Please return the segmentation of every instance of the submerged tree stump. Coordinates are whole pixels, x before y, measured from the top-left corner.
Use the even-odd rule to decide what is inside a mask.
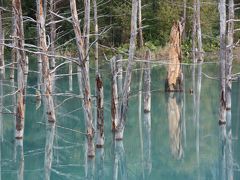
[[[175,91],[182,91],[182,80],[183,78],[181,66],[181,38],[183,29],[180,21],[177,21],[176,23],[175,21],[171,30],[170,37],[169,57],[169,59],[168,72],[165,86],[165,90],[168,91],[172,92]]]

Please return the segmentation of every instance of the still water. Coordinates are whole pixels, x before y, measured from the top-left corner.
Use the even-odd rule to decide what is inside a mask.
[[[23,179],[28,180],[40,180],[44,179],[59,180],[97,179],[108,180],[123,180],[127,179],[139,180],[143,179],[150,180],[177,180],[199,180],[236,179],[240,179],[240,141],[239,136],[240,122],[240,82],[234,80],[232,94],[232,127],[226,131],[231,133],[232,138],[222,141],[221,134],[222,130],[218,126],[219,98],[218,64],[204,64],[201,68],[196,66],[194,75],[192,66],[184,66],[184,92],[179,94],[167,94],[163,91],[166,74],[165,66],[153,65],[151,74],[152,80],[152,109],[150,113],[143,113],[143,107],[139,105],[139,71],[134,71],[128,115],[123,142],[114,143],[111,130],[110,102],[110,75],[108,66],[103,66],[101,71],[103,75],[105,101],[104,105],[105,129],[105,145],[103,149],[97,149],[95,159],[86,159],[86,142],[83,133],[85,127],[81,102],[78,96],[77,76],[73,77],[73,92],[69,92],[68,77],[57,77],[55,90],[56,92],[55,99],[57,118],[56,126],[47,126],[42,105],[37,109],[34,95],[36,86],[36,74],[30,72],[28,94],[26,104],[25,135],[23,145],[14,139],[14,117],[11,113],[13,108],[15,90],[10,82],[6,80],[2,82],[1,110],[1,132],[0,179],[5,180]],[[202,74],[198,72],[202,69]]]

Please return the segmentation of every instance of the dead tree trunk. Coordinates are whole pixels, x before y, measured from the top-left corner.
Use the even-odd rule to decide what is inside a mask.
[[[112,78],[111,91],[111,111],[112,127],[112,131],[116,131],[117,124],[119,123],[119,110],[118,106],[119,106],[118,98],[118,94],[117,77],[116,61],[116,57],[114,56],[111,60],[111,74]]]
[[[104,113],[103,102],[104,104],[103,97],[103,83],[100,74],[98,74],[96,78],[97,94],[96,93],[97,99],[97,140],[96,147],[100,148],[103,147],[104,143]]]
[[[127,70],[124,83],[123,90],[123,97],[121,103],[121,110],[120,115],[119,122],[117,126],[117,130],[115,136],[116,140],[122,140],[123,138],[124,127],[125,125],[128,107],[128,103],[130,91],[131,78],[132,74],[132,67],[134,58],[135,50],[135,42],[137,34],[137,13],[138,1],[136,0],[132,0],[132,6],[131,25],[131,33],[129,49],[128,64]]]
[[[4,53],[4,36],[3,23],[3,19],[2,14],[3,16],[3,11],[0,7],[0,73],[3,78],[5,78],[5,68]]]
[[[143,38],[142,25],[142,5],[141,0],[138,0],[138,24],[139,34],[138,32],[139,38],[139,47],[142,48],[144,44]]]
[[[225,84],[226,74],[225,76],[226,71],[225,67],[226,61],[226,0],[220,0],[219,3],[220,22],[220,78],[221,84],[220,103],[220,116],[219,123],[220,125],[225,124],[226,124],[226,82]]]
[[[52,55],[50,59],[50,69],[54,69],[55,67],[56,62],[55,61],[55,49],[56,33],[56,28],[55,17],[53,13],[50,13],[50,22],[51,20],[50,29],[50,36],[51,42],[50,47],[51,55]],[[55,12],[56,10],[56,2],[54,0],[50,0],[49,5],[50,3],[50,11]]]
[[[231,100],[232,82],[231,78],[232,70],[233,52],[233,48],[234,44],[233,40],[234,34],[234,2],[233,0],[229,0],[228,11],[228,15],[229,23],[228,21],[227,44],[227,50],[226,67],[226,110],[231,110]]]
[[[198,52],[197,55],[198,61],[203,61],[203,55],[202,40],[201,24],[200,14],[201,15],[200,11],[201,3],[200,5],[200,0],[197,0],[197,6],[196,19],[197,35],[198,48]]]
[[[144,59],[148,60],[144,63],[144,87],[143,85],[144,89],[143,93],[144,101],[144,112],[147,113],[145,112],[150,112],[151,110],[151,91],[150,93],[151,89],[151,69],[150,62],[149,62],[151,58],[151,53],[149,49],[146,53],[146,58]]]
[[[14,80],[15,74],[15,64],[17,60],[16,59],[16,48],[12,48],[11,53],[11,59],[12,63],[10,69],[10,74],[9,78]],[[12,41],[13,47],[16,47],[16,30],[17,30],[15,18],[14,11],[13,7],[12,10],[12,30],[11,28],[12,33],[11,31]]]
[[[17,101],[16,114],[16,133],[15,135],[16,139],[21,139],[23,138],[24,128],[25,108],[25,90],[26,86],[24,77],[25,75],[26,58],[24,50],[24,41],[23,22],[22,15],[21,0],[13,0],[12,3],[13,10],[16,28],[16,37],[14,37],[14,45],[15,43],[17,49],[16,51],[16,55],[18,66],[18,77],[17,75],[18,83]]]
[[[76,6],[76,1],[74,0],[70,0],[70,4],[72,19],[72,23],[74,30],[76,38],[76,42],[78,49],[79,56],[79,60],[82,78],[82,86],[84,95],[83,99],[83,103],[87,125],[87,130],[88,150],[88,156],[91,157],[95,156],[94,143],[93,144],[94,132],[93,124],[92,109],[91,95],[90,86],[89,71],[88,64],[84,51],[84,42],[82,38],[81,31],[78,19],[77,11]]]
[[[197,13],[196,0],[193,0],[193,11],[192,26],[192,55],[193,63],[196,63],[196,29],[197,23],[196,19],[197,19],[196,15]],[[193,68],[195,68],[194,66]]]
[[[171,30],[170,39],[169,58],[168,73],[165,86],[165,90],[170,92],[177,91],[182,91],[182,80],[183,74],[182,76],[181,59],[181,43],[182,27],[181,23],[178,21],[179,22],[175,22]]]
[[[37,0],[37,7],[38,11],[37,18],[39,29],[38,31],[39,35],[39,43],[41,51],[42,69],[43,88],[44,98],[45,109],[48,117],[48,122],[52,122],[53,123],[56,121],[54,104],[53,100],[52,91],[52,78],[50,73],[49,64],[49,59],[47,55],[48,50],[46,40],[45,21],[43,9],[43,0]]]

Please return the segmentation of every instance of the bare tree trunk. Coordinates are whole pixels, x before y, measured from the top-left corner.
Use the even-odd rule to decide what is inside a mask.
[[[84,48],[84,42],[82,38],[81,31],[78,19],[76,5],[76,1],[74,0],[70,0],[70,5],[72,17],[72,23],[74,30],[76,38],[77,47],[78,47],[79,58],[80,68],[81,68],[82,80],[83,94],[84,92],[83,102],[87,127],[88,150],[88,156],[91,157],[95,156],[95,152],[93,140],[94,140],[94,135],[93,122],[92,111],[91,94],[90,85],[89,72],[88,63],[83,50]]]
[[[3,22],[2,18],[3,20],[2,14],[3,16],[3,11],[0,7],[0,73],[3,78],[5,78],[5,68],[4,53],[4,33],[3,26]]]
[[[116,131],[117,124],[119,123],[119,108],[118,93],[117,76],[116,61],[116,57],[114,56],[111,60],[111,74],[112,78],[111,93],[112,98],[111,99],[111,111],[112,127],[112,131]]]
[[[234,2],[233,0],[229,0],[228,11],[228,17],[229,21],[228,25],[227,44],[227,52],[226,65],[225,63],[226,69],[226,110],[231,110],[231,99],[232,83],[231,78],[232,70],[233,52],[233,48],[234,44],[233,40],[234,34]]]
[[[55,123],[56,119],[55,115],[55,111],[52,93],[52,78],[50,73],[49,64],[49,59],[47,55],[48,50],[46,40],[45,21],[43,9],[43,0],[37,0],[37,6],[38,12],[37,17],[39,28],[39,32],[38,30],[39,36],[39,41],[41,52],[42,66],[43,86],[44,100],[45,108],[48,118],[48,122],[50,122]]]
[[[16,59],[16,48],[12,48],[11,53],[11,59],[12,63],[10,69],[10,79],[14,79],[15,75],[15,64],[17,60]],[[12,41],[13,47],[16,47],[16,30],[17,30],[15,18],[14,11],[13,7],[12,10],[12,33],[11,31]]]
[[[175,22],[171,30],[170,39],[169,58],[168,72],[166,81],[165,90],[170,92],[177,91],[182,91],[182,81],[183,77],[181,65],[181,42],[182,30],[182,26],[181,22],[177,21],[178,22]]]
[[[220,125],[225,124],[226,124],[226,82],[225,84],[226,76],[225,74],[226,72],[225,66],[226,62],[226,0],[220,0],[219,3],[220,22],[220,76],[221,84],[220,103],[220,116],[219,123]]]
[[[24,50],[23,52],[24,46],[24,39],[23,24],[22,13],[21,4],[21,0],[13,0],[12,3],[14,14],[15,23],[17,31],[16,32],[16,38],[14,38],[15,44],[17,48],[16,52],[16,56],[18,64],[18,77],[17,75],[18,81],[17,104],[16,111],[16,132],[15,136],[18,140],[23,138],[24,129],[25,109],[25,90],[26,86],[25,81],[25,77],[24,79],[25,74],[26,58]]]
[[[193,22],[192,27],[192,55],[193,63],[196,63],[196,28],[197,24],[196,17],[197,19],[196,15],[197,13],[196,0],[193,0],[193,17],[192,22],[193,20],[192,24]],[[194,66],[193,68],[195,68]]]
[[[73,91],[73,78],[72,73],[73,71],[72,66],[73,68],[72,63],[70,60],[69,65],[69,91]]]
[[[143,35],[142,28],[142,5],[141,0],[138,0],[138,25],[139,31],[138,36],[139,34],[139,46],[141,49],[144,45]]]
[[[122,140],[123,138],[124,127],[125,125],[128,107],[128,103],[130,91],[131,78],[132,74],[132,67],[134,58],[135,50],[135,42],[137,34],[137,13],[138,1],[136,0],[132,0],[132,6],[131,25],[131,33],[129,49],[128,65],[125,79],[123,89],[123,96],[121,104],[121,109],[119,122],[117,126],[117,129],[115,138],[118,140]]]
[[[146,53],[146,58],[144,58],[148,61],[144,63],[144,90],[143,94],[144,98],[144,112],[150,112],[151,110],[151,91],[150,93],[151,89],[151,69],[150,62],[149,62],[151,58],[151,53],[149,49]]]
[[[96,93],[97,99],[97,140],[96,147],[100,148],[103,147],[104,143],[104,110],[103,103],[104,105],[103,96],[103,83],[100,74],[98,74],[96,78],[97,94]]]
[[[202,39],[201,24],[200,13],[200,9],[201,3],[200,5],[200,0],[197,0],[197,12],[196,17],[197,25],[196,23],[197,31],[198,47],[198,61],[203,61],[203,52],[202,43]]]
[[[123,55],[119,54],[116,56],[117,68],[117,81],[118,95],[118,99],[119,101],[122,100],[122,94],[123,88],[122,90],[123,86],[122,88],[123,84],[122,86],[123,82],[122,84],[123,78],[123,67],[122,56]],[[119,105],[119,111],[117,112],[120,112],[120,107]]]
[[[50,69],[54,69],[55,67],[56,62],[55,61],[55,48],[56,34],[56,30],[55,17],[53,13],[50,13],[50,22],[51,20],[50,29],[50,35],[51,43],[50,47],[51,55],[52,55],[50,59]],[[56,10],[56,2],[53,1],[55,0],[50,0],[50,11],[55,12]]]

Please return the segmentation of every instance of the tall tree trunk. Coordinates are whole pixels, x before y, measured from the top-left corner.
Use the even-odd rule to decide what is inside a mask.
[[[10,73],[9,78],[14,80],[15,74],[15,64],[17,60],[16,59],[16,48],[12,48],[11,53],[11,59],[12,63],[10,69]],[[12,41],[13,47],[16,47],[16,32],[17,30],[15,17],[14,10],[12,7],[12,21],[11,36],[13,37]]]
[[[44,16],[43,7],[43,0],[37,0],[37,7],[38,11],[37,17],[37,21],[39,28],[38,32],[39,34],[39,43],[41,51],[42,67],[43,90],[44,96],[44,100],[45,108],[48,118],[48,122],[52,122],[53,123],[56,121],[54,104],[53,100],[52,91],[52,78],[50,73],[49,64],[49,59],[47,55],[48,51],[46,39],[45,20]]]
[[[151,110],[151,69],[150,62],[149,62],[151,58],[151,53],[149,49],[146,53],[146,58],[144,58],[148,61],[144,63],[144,90],[143,94],[144,98],[144,112],[147,113],[145,112],[150,112]]]
[[[139,46],[141,49],[144,45],[143,35],[142,28],[142,5],[141,0],[138,0],[138,24],[139,34],[138,32],[139,38]]]
[[[25,108],[25,90],[26,86],[24,77],[25,75],[26,58],[24,50],[24,41],[23,22],[22,15],[21,0],[13,0],[12,3],[13,10],[16,28],[16,37],[14,37],[14,46],[15,44],[17,49],[16,51],[16,55],[18,66],[18,77],[17,75],[18,83],[17,101],[16,114],[16,135],[15,135],[17,139],[21,139],[23,138],[24,128]]]
[[[226,77],[225,73],[226,73],[225,65],[226,63],[226,0],[220,0],[219,3],[220,24],[220,78],[221,84],[220,103],[220,116],[219,123],[220,125],[225,124],[226,124],[226,85],[225,81]]]
[[[137,34],[137,13],[138,1],[136,0],[132,0],[132,6],[131,25],[131,33],[129,49],[128,64],[127,70],[124,83],[123,90],[123,96],[121,104],[121,109],[119,122],[117,126],[116,137],[114,137],[118,140],[122,140],[123,138],[124,127],[125,125],[128,107],[128,103],[130,91],[131,78],[132,74],[132,69],[135,51],[135,42]]]
[[[231,98],[232,82],[231,78],[232,70],[233,52],[233,48],[234,44],[233,40],[234,34],[234,2],[233,0],[229,0],[228,11],[228,17],[229,23],[228,21],[227,45],[227,50],[226,67],[226,110],[231,110]]]
[[[200,0],[197,0],[197,12],[196,17],[197,25],[196,23],[197,29],[197,34],[198,50],[198,61],[203,61],[203,53],[202,42],[202,38],[201,25],[201,21],[200,17],[201,13],[200,14],[201,9],[200,9],[201,7]]]
[[[0,73],[3,78],[5,78],[5,68],[4,53],[4,36],[3,23],[3,19],[2,14],[3,16],[3,11],[0,7]]]
[[[196,0],[193,0],[193,11],[192,26],[192,55],[193,63],[196,63],[196,27],[197,23],[196,18],[197,18],[196,16],[197,12],[196,14],[197,11]],[[194,66],[193,68],[195,68]]]
[[[82,86],[84,95],[83,99],[83,103],[86,121],[87,126],[87,130],[88,150],[88,156],[91,157],[95,156],[94,143],[93,144],[94,133],[93,122],[92,111],[91,94],[90,85],[89,72],[88,63],[83,50],[84,48],[84,42],[82,38],[81,31],[78,19],[77,11],[76,6],[76,1],[74,0],[70,0],[70,4],[72,19],[72,23],[74,30],[76,38],[76,42],[78,49],[79,56],[79,60],[82,78]]]
[[[50,59],[50,69],[54,69],[55,67],[55,50],[56,32],[56,28],[55,17],[53,13],[50,13],[50,19],[51,23],[50,28],[50,36],[51,42],[50,47],[51,55],[52,55]],[[53,1],[55,0],[50,0],[50,11],[55,12],[56,10],[56,2]]]

